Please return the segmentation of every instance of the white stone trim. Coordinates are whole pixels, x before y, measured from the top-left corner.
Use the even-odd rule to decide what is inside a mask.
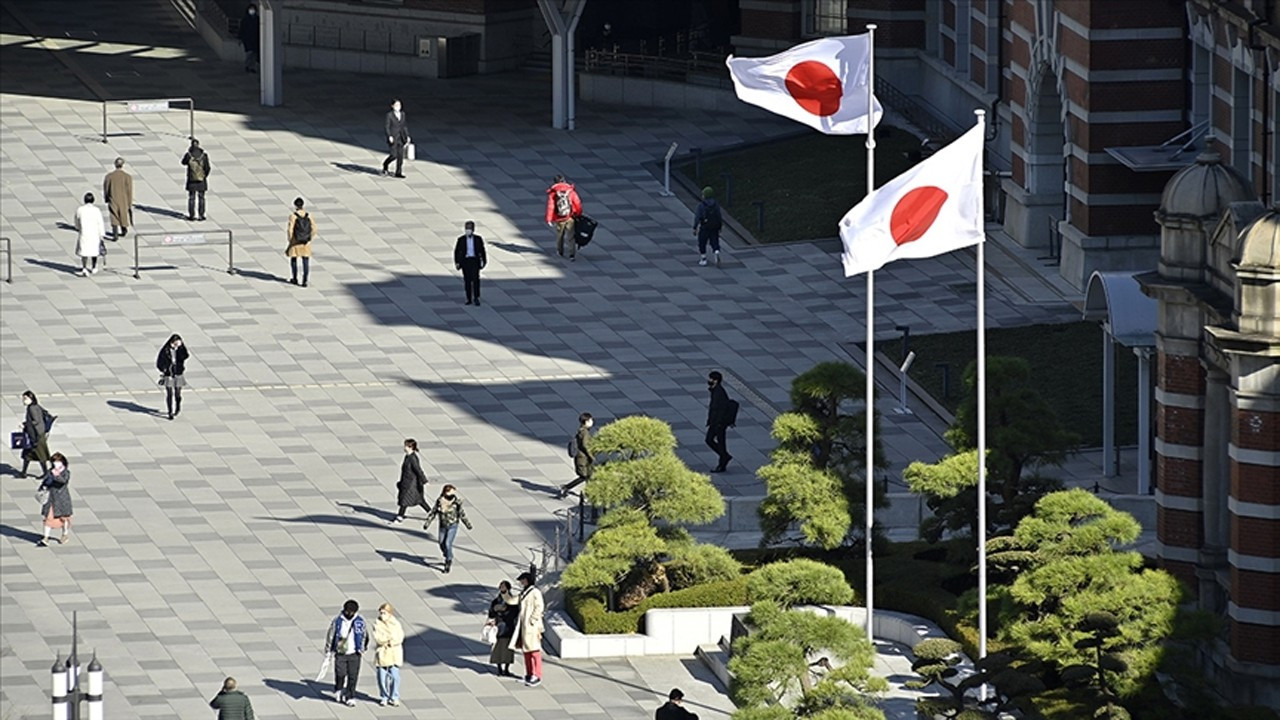
[[[1203,395],[1194,395],[1183,393],[1176,393],[1164,390],[1157,386],[1155,389],[1154,399],[1159,404],[1168,407],[1175,407],[1189,409],[1204,409],[1205,405]]]
[[[1245,517],[1269,520],[1280,520],[1280,505],[1272,505],[1242,501],[1231,495],[1228,499],[1228,510],[1237,517]]]
[[[1177,495],[1167,494],[1158,488],[1154,490],[1155,501],[1158,506],[1175,510],[1193,512],[1203,512],[1203,500],[1200,498],[1195,498]]]
[[[1199,461],[1203,461],[1203,447],[1170,443],[1157,436],[1154,439],[1154,449],[1157,454],[1169,458]]]
[[[1086,123],[1095,124],[1146,124],[1158,122],[1178,122],[1182,120],[1183,109],[1171,109],[1136,111],[1091,111],[1071,101],[1069,97],[1064,96],[1063,101],[1068,113],[1074,115]]]
[[[1271,611],[1242,607],[1230,600],[1228,608],[1228,615],[1237,621],[1252,624],[1268,626],[1275,626],[1280,625],[1280,611]]]
[[[1084,204],[1092,207],[1103,206],[1158,205],[1163,197],[1160,193],[1145,194],[1131,193],[1100,194],[1086,192],[1073,183],[1067,185],[1066,190],[1070,196],[1079,200]]]
[[[1195,548],[1189,548],[1181,546],[1168,545],[1156,540],[1155,547],[1157,557],[1169,560],[1192,563],[1197,563],[1199,559],[1199,550]]]
[[[1064,56],[1064,67],[1075,75],[1091,83],[1102,82],[1120,82],[1182,80],[1182,70],[1178,68],[1162,68],[1111,70],[1091,70],[1071,58]]]
[[[1062,27],[1091,42],[1144,40],[1151,39],[1182,39],[1184,35],[1181,28],[1116,28],[1112,29],[1088,28],[1063,13],[1058,12],[1058,21]]]
[[[1228,456],[1240,463],[1262,466],[1280,468],[1280,451],[1268,451],[1236,447],[1236,443],[1230,443],[1228,447]],[[1277,475],[1280,476],[1280,470],[1277,470]]]
[[[1237,409],[1264,412],[1280,412],[1280,396],[1261,396],[1242,393],[1233,387],[1231,391],[1234,398],[1234,403]]]
[[[1228,563],[1232,566],[1239,569],[1257,572],[1272,573],[1280,573],[1280,558],[1269,558],[1239,553],[1233,549],[1228,549]]]

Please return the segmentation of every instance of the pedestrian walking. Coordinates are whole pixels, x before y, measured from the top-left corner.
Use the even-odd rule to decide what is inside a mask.
[[[461,270],[463,274],[466,305],[480,305],[480,271],[487,265],[487,259],[484,242],[481,236],[474,234],[475,223],[467,220],[464,226],[465,233],[456,240],[454,251],[455,267]]]
[[[95,196],[91,193],[86,193],[83,197],[83,205],[77,208],[74,217],[74,223],[78,234],[76,253],[81,259],[82,266],[79,275],[83,277],[98,272],[98,259],[104,252],[103,238],[106,234],[104,213],[95,205]]]
[[[33,391],[27,390],[22,393],[22,401],[25,406],[24,420],[20,428],[25,437],[25,446],[22,453],[23,464],[21,474],[24,478],[28,476],[27,470],[32,460],[40,464],[40,473],[39,477],[43,478],[48,475],[48,463],[50,459],[50,452],[48,446],[48,431],[53,421],[53,416],[39,404]]]
[[[397,486],[398,511],[392,522],[399,523],[405,519],[407,508],[411,506],[419,506],[430,515],[432,509],[426,504],[425,491],[428,481],[422,469],[418,453],[418,445],[415,439],[409,438],[404,441],[404,458],[401,465],[400,476]]]
[[[368,645],[368,637],[364,618],[358,614],[359,604],[352,598],[344,603],[341,613],[330,622],[325,641],[325,651],[332,655],[335,675],[334,688],[334,700],[353,707],[362,656]]]
[[[288,219],[286,231],[288,244],[284,254],[290,259],[291,275],[290,284],[298,285],[298,260],[302,259],[302,287],[308,287],[310,261],[312,256],[311,244],[317,233],[314,218],[304,208],[304,200],[300,197],[294,199],[294,209]]]
[[[382,166],[382,175],[386,177],[390,163],[394,160],[396,164],[395,178],[404,178],[403,171],[403,165],[407,147],[411,141],[407,125],[407,117],[403,110],[399,99],[393,99],[390,111],[386,114],[384,126],[390,152]]]
[[[544,629],[543,618],[545,610],[545,605],[542,593],[536,586],[534,575],[529,572],[524,572],[517,578],[522,588],[519,595],[519,607],[515,631],[509,644],[511,650],[523,653],[525,665],[525,684],[530,687],[540,685],[542,680],[541,642]]]
[[[500,676],[513,676],[509,668],[515,659],[514,652],[510,646],[511,639],[515,632],[519,617],[519,596],[513,591],[510,583],[505,580],[499,583],[497,596],[492,600],[489,608],[487,625],[491,626],[494,638],[488,662],[494,664]]]
[[[232,677],[227,677],[224,681],[222,689],[210,702],[210,707],[218,711],[217,720],[256,720],[251,702],[246,694],[237,689],[237,681]]]
[[[185,385],[185,363],[190,354],[180,335],[174,333],[160,349],[156,361],[156,366],[161,375],[158,383],[166,389],[166,403],[169,421],[180,413],[182,402],[182,390]]]
[[[712,472],[724,472],[732,456],[727,452],[726,437],[727,428],[735,426],[738,403],[729,398],[723,386],[723,375],[718,371],[711,371],[708,376],[708,385],[710,396],[707,424],[706,445],[718,454],[719,462]]]
[[[243,46],[245,55],[244,68],[246,72],[254,73],[258,71],[259,51],[259,33],[260,27],[256,4],[249,3],[240,22],[238,36]]]
[[[466,515],[462,498],[458,495],[454,486],[446,483],[430,512],[423,528],[429,530],[431,519],[438,518],[439,545],[445,562],[443,568],[443,573],[449,573],[454,560],[453,547],[460,523],[466,526],[469,531],[474,529]]]
[[[70,543],[70,532],[73,509],[69,485],[71,476],[66,458],[61,452],[56,452],[51,455],[51,469],[42,482],[38,491],[42,496],[41,514],[44,528],[43,537],[36,544],[40,547],[48,547],[51,531],[55,529],[61,529],[60,544]]]
[[[375,666],[381,706],[399,706],[400,668],[404,661],[403,648],[405,637],[404,629],[395,614],[393,606],[389,603],[383,603],[379,608],[379,614],[373,625],[373,635],[375,646]]]
[[[562,175],[556,175],[547,191],[547,202],[545,214],[546,223],[555,230],[557,254],[564,257],[564,245],[568,242],[571,262],[576,260],[575,219],[582,214],[582,204],[575,187]]]
[[[708,264],[706,252],[709,243],[714,254],[714,262],[716,266],[720,267],[720,241],[719,234],[723,224],[722,210],[714,196],[714,191],[711,186],[707,186],[702,189],[702,200],[696,208],[693,225],[693,231],[698,243],[698,249],[700,256],[699,265],[704,267]]]
[[[583,412],[579,417],[579,427],[570,445],[576,477],[573,481],[560,487],[560,499],[566,498],[572,489],[588,481],[593,471],[594,459],[588,448],[591,437],[590,431],[594,423],[592,414]]]
[[[655,711],[655,720],[698,720],[698,716],[683,707],[684,694],[677,687],[670,691],[668,698],[669,701]]]
[[[127,236],[128,228],[132,226],[133,182],[131,175],[124,170],[125,160],[121,157],[117,157],[114,162],[114,169],[105,176],[103,186],[104,200],[107,204],[111,222],[113,240]]]
[[[211,167],[208,155],[201,146],[197,139],[191,138],[188,150],[181,160],[181,164],[186,167],[186,188],[188,195],[188,211],[187,220],[192,221],[204,221],[206,209],[205,194],[208,188],[207,179],[211,172]]]

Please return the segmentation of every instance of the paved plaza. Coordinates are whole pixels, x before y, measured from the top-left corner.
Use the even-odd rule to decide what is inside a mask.
[[[50,445],[70,457],[75,514],[72,544],[39,549],[35,481],[17,478],[17,453],[8,456],[0,499],[0,718],[46,717],[50,664],[69,647],[71,612],[79,612],[82,656],[95,650],[106,670],[109,718],[200,718],[225,675],[237,676],[261,717],[646,718],[676,684],[703,718],[726,718],[733,707],[693,657],[548,662],[545,685],[536,689],[490,675],[479,630],[498,581],[514,577],[557,529],[556,487],[572,477],[564,446],[582,410],[608,420],[641,412],[671,422],[691,468],[709,470],[715,458],[702,443],[708,369],[724,370],[729,393],[744,402],[738,428],[730,433],[731,472],[713,477],[726,496],[761,493],[754,471],[772,449],[767,430],[795,375],[826,359],[861,361],[847,347],[863,337],[864,281],[846,278],[828,243],[759,247],[729,236],[723,268],[697,268],[689,204],[662,196],[649,166],[672,142],[709,149],[776,136],[795,128],[774,117],[579,105],[576,132],[549,129],[549,81],[535,72],[445,81],[288,71],[283,108],[260,108],[256,77],[215,59],[167,1],[143,0],[110,17],[68,0],[7,3],[0,15],[0,234],[13,239],[14,282],[0,288],[0,419],[12,430],[20,415],[19,393],[29,387],[58,418]],[[397,606],[408,631],[402,708],[378,709],[371,665],[360,681],[369,700],[352,710],[321,699],[315,677],[325,625],[350,596],[370,619],[384,600]],[[973,328],[973,255],[965,252],[890,266],[877,275],[878,331],[888,340],[903,323],[915,334]],[[141,279],[133,279],[132,238],[110,244],[106,272],[77,278],[71,214],[119,154],[135,178],[136,232],[142,233]],[[435,534],[415,522],[389,526],[403,438],[417,438],[429,478],[458,485],[476,530],[460,535],[454,572],[442,576]],[[1017,251],[993,244],[988,305],[991,325],[1018,325],[1079,317]],[[180,159],[186,146],[186,114],[109,115],[109,143],[100,142],[102,98],[195,97],[197,133],[212,162],[207,223],[187,223]],[[559,171],[575,181],[601,231],[575,264],[561,261],[542,218],[545,185]],[[318,225],[310,288],[289,285],[283,227],[295,196],[303,196]],[[407,165],[405,181],[380,178],[382,116],[392,96],[402,98],[420,159]],[[160,344],[176,331],[191,349],[183,414],[167,421],[153,363]],[[450,251],[468,218],[489,244],[482,308],[466,307]],[[946,449],[935,427],[886,414],[885,438],[895,474],[911,459],[934,459]],[[226,246],[162,247],[156,233],[231,230],[236,274],[227,274]]]

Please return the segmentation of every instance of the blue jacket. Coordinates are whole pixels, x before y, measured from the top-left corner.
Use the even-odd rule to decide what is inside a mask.
[[[357,653],[361,653],[367,649],[368,639],[365,621],[358,613],[353,620],[354,626],[351,632],[351,639]],[[325,645],[328,652],[337,653],[339,643],[341,639],[340,630],[343,618],[340,613],[330,624],[326,638]]]

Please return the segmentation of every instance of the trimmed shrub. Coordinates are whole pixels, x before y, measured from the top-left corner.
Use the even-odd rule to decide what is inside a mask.
[[[690,588],[704,584],[729,580],[739,577],[742,573],[742,565],[726,550],[718,546],[706,544],[669,544],[671,560],[665,564],[666,572],[674,590]]]
[[[747,575],[748,597],[752,604],[765,600],[772,601],[785,608],[806,604],[844,605],[852,601],[854,594],[840,569],[812,560],[800,558],[766,565]]]
[[[589,592],[568,590],[565,594],[566,610],[582,632],[589,634],[616,634],[641,632],[644,613],[650,609],[692,607],[747,606],[747,577],[740,576],[731,580],[710,583],[672,592],[653,595],[631,610],[620,612],[607,612],[602,596]]]

